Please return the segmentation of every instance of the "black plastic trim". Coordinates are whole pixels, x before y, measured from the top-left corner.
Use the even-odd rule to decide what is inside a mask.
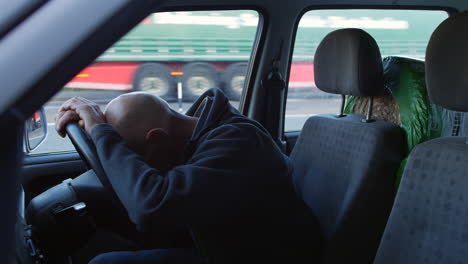
[[[30,155],[25,155],[23,161],[23,166],[38,165],[52,163],[57,163],[75,161],[81,161],[81,159],[78,153],[76,152],[69,152],[65,153],[61,153]]]
[[[21,172],[21,182],[27,186],[32,183],[44,179],[45,182],[55,178],[61,180],[79,175],[87,170],[86,166],[77,153],[67,153],[65,154],[51,154],[45,155],[25,156]]]

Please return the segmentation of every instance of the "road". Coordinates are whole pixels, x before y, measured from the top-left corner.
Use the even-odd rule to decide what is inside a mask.
[[[55,115],[64,99],[77,95],[88,98],[98,103],[103,110],[105,106],[111,99],[117,96],[122,92],[66,92],[60,93],[44,106],[48,123],[48,132],[45,141],[35,150],[30,154],[36,154],[69,151],[73,151],[74,148],[68,138],[61,138],[55,131]],[[287,100],[285,131],[291,131],[300,130],[306,119],[311,115],[323,113],[335,113],[338,111],[341,99],[337,98],[309,98],[305,99],[299,98],[293,98]],[[185,112],[192,104],[183,102],[181,112]],[[170,105],[174,110],[180,110],[178,103],[171,102]],[[238,102],[230,102],[233,106],[238,107]]]

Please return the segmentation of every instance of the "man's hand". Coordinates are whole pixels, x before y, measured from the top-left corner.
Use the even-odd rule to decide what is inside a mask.
[[[97,125],[106,122],[105,117],[100,108],[97,104],[91,101],[81,97],[73,97],[62,104],[60,108],[56,117],[56,129],[58,133],[61,137],[65,137],[66,134],[65,127],[68,123],[73,121],[77,121],[82,128],[84,128],[87,133],[90,134],[92,129]]]

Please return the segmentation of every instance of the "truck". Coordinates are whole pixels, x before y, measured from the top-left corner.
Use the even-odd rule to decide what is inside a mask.
[[[102,90],[146,91],[170,100],[182,94],[185,101],[192,101],[209,88],[216,87],[221,88],[232,101],[240,98],[257,31],[259,16],[256,11],[239,10],[231,11],[165,12],[152,14],[106,51],[91,65],[86,68],[71,80],[65,87],[72,88]],[[316,91],[313,70],[313,59],[315,50],[322,39],[332,30],[347,27],[354,27],[366,30],[378,41],[382,56],[397,54],[424,59],[425,49],[431,32],[439,21],[440,11],[433,18],[404,12],[394,11],[391,17],[382,17],[374,11],[364,10],[315,10],[305,14],[301,19],[297,31],[289,78],[289,91],[304,90],[312,92]]]

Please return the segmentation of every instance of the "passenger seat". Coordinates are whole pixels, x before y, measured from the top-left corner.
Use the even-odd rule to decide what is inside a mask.
[[[468,263],[468,142],[467,137],[443,137],[425,142],[415,147],[409,157],[389,220],[374,263],[380,264],[447,263]],[[429,95],[433,103],[451,110],[468,112],[468,35],[466,30],[468,26],[468,12],[464,12],[447,19],[436,29],[431,38],[426,53],[426,78]]]
[[[344,101],[339,114],[318,115],[309,118],[306,122],[291,155],[294,170],[293,177],[296,190],[318,219],[325,241],[321,263],[372,263],[393,202],[395,174],[406,152],[406,139],[403,131],[398,125],[372,118],[372,106],[365,116],[351,114],[343,115]],[[316,85],[321,90],[329,93],[345,95],[372,97],[387,94],[384,87],[382,62],[379,49],[374,39],[364,31],[359,29],[341,29],[333,32],[326,36],[317,49],[314,60]]]

